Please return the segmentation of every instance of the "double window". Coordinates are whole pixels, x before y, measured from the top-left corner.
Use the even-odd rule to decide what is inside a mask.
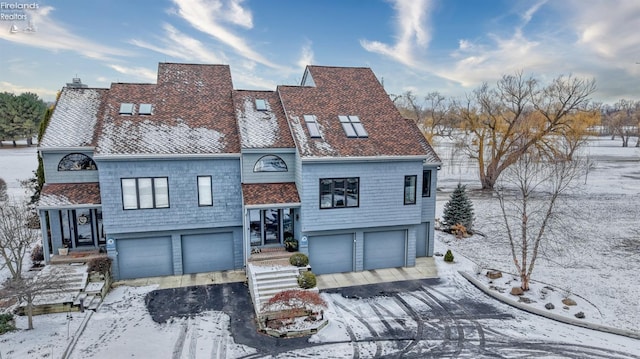
[[[212,193],[212,176],[197,176],[198,192],[198,202],[199,206],[213,206]]]
[[[417,175],[409,175],[404,177],[404,204],[407,205],[412,204],[416,204],[416,193]]]
[[[121,179],[123,207],[125,209],[139,209],[162,208],[169,208],[168,181],[168,177],[154,177],[152,178],[125,178]]]
[[[320,208],[323,209],[334,208],[357,207],[359,206],[359,178],[355,177],[353,178],[342,178],[320,179]]]

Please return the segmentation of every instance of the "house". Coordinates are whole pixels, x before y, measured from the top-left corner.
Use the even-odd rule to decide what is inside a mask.
[[[44,164],[46,180],[38,207],[47,261],[63,245],[74,251],[102,248],[113,260],[113,275],[118,279],[191,273],[244,268],[253,248],[282,246],[285,238],[292,236],[300,241],[300,251],[309,255],[311,267],[318,274],[415,265],[416,257],[432,256],[438,157],[412,121],[403,119],[370,68],[307,66],[300,86],[278,86],[275,91],[234,90],[228,65],[208,65],[160,63],[156,84],[113,83],[109,89],[64,87],[39,148]]]

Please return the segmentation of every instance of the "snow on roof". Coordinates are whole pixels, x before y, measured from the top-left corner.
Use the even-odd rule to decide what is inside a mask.
[[[99,183],[95,182],[88,183],[55,183],[51,184],[47,183],[44,185],[37,205],[39,208],[50,207],[63,207],[89,204],[93,204],[97,205],[101,204],[100,190]]]
[[[97,152],[102,155],[117,154],[182,154],[205,153],[220,153],[225,149],[226,143],[224,134],[210,128],[198,127],[191,127],[178,117],[175,125],[147,120],[140,122],[127,120],[123,121],[117,126],[112,122],[105,123],[96,148]]]
[[[91,146],[97,119],[98,111],[100,107],[102,96],[107,89],[69,88],[64,88],[57,103],[49,124],[42,140],[39,145],[40,148],[69,147]]]
[[[278,138],[280,134],[277,118],[275,114],[271,111],[271,107],[268,101],[266,101],[266,111],[260,111],[255,108],[253,99],[249,97],[245,97],[242,106],[242,110],[236,109],[239,129],[241,140],[241,144],[243,148],[261,148],[272,147]]]

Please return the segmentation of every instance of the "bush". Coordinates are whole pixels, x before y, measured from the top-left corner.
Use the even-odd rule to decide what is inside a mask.
[[[318,293],[310,291],[292,290],[287,290],[278,293],[273,297],[263,306],[263,310],[302,309],[315,309],[318,307],[327,307],[327,303],[322,299]]]
[[[449,249],[444,256],[444,261],[447,262],[452,262],[454,261],[454,257],[451,250]]]
[[[34,246],[31,252],[31,259],[34,265],[39,265],[43,260],[44,262],[44,255],[42,246],[39,244],[35,246]]]
[[[0,314],[0,334],[3,334],[7,332],[12,331],[16,329],[14,324],[13,315],[8,313],[4,314]]]
[[[298,284],[301,288],[306,289],[314,288],[316,285],[316,278],[315,274],[310,271],[305,271],[298,276]]]
[[[100,257],[91,259],[88,264],[87,272],[92,272],[94,271],[105,275],[111,272],[112,259],[108,257],[104,256],[105,257]]]
[[[294,253],[289,259],[290,264],[297,267],[304,267],[308,265],[309,264],[309,260],[307,256],[305,254],[301,253]]]
[[[287,237],[284,241],[285,248],[287,251],[294,252],[298,250],[299,245],[298,240],[297,240],[292,237]]]

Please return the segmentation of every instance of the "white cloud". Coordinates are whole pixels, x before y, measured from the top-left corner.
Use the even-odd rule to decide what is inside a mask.
[[[155,82],[157,78],[157,75],[156,71],[152,70],[142,67],[128,67],[114,64],[110,64],[107,66],[118,72],[123,74],[132,76],[139,79],[152,82]]]
[[[396,12],[396,43],[392,45],[387,44],[377,41],[361,40],[360,43],[365,50],[381,54],[409,66],[416,66],[415,50],[426,48],[431,40],[431,34],[425,29],[427,12],[431,9],[432,5],[431,0],[395,0],[394,8]]]
[[[105,60],[113,56],[126,56],[131,54],[123,50],[101,45],[83,37],[75,34],[71,30],[57,22],[51,15],[55,8],[48,6],[41,6],[36,10],[29,11],[30,19],[30,24],[24,21],[20,21],[16,25],[19,31],[14,33],[7,31],[0,31],[0,39],[28,46],[46,49],[53,51],[70,51],[78,53],[89,58]],[[33,25],[34,31],[24,31],[29,25]]]
[[[160,46],[143,41],[134,39],[129,41],[133,45],[167,55],[175,58],[193,62],[194,60],[209,63],[227,63],[226,59],[223,55],[219,55],[208,49],[199,41],[182,33],[174,27],[168,24],[163,25],[166,34],[156,41],[162,45]]]
[[[4,81],[0,81],[0,92],[8,92],[12,93],[19,94],[26,92],[30,92],[35,93],[40,97],[46,100],[50,100],[55,99],[57,94],[57,90],[53,90],[37,87],[33,87],[18,85],[8,82]]]
[[[304,69],[308,65],[310,65],[314,63],[314,53],[311,47],[311,42],[309,42],[302,47],[300,56],[297,62],[297,64],[300,68]]]
[[[225,8],[221,0],[172,0],[178,7],[175,12],[197,30],[209,35],[230,47],[244,58],[254,61],[269,67],[277,69],[281,67],[273,63],[251,48],[245,39],[235,34],[225,27],[222,23],[228,23],[249,29],[253,27],[252,16],[250,12],[241,6],[242,0],[231,0]]]

